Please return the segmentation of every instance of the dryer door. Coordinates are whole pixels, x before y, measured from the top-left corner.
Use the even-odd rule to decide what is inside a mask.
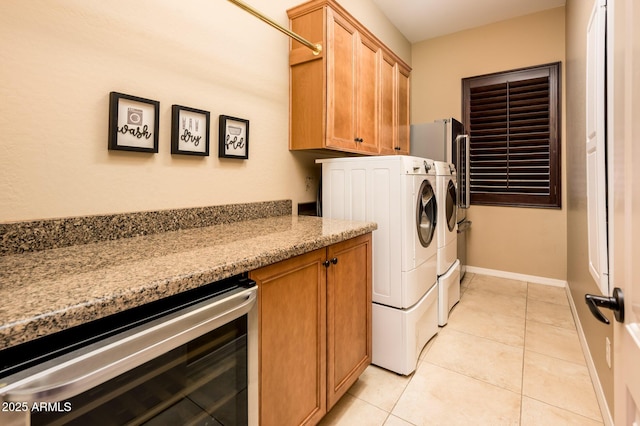
[[[437,206],[436,195],[434,189],[429,181],[425,179],[422,183],[418,192],[417,207],[417,221],[416,219],[417,232],[420,242],[423,247],[427,247],[432,243],[436,228],[437,216]]]
[[[456,188],[452,178],[448,180],[446,195],[446,216],[447,224],[449,231],[453,231],[457,222],[457,201]]]

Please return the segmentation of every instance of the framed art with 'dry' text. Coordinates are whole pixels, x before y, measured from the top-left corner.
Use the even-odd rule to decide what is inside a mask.
[[[229,158],[248,159],[249,149],[249,120],[224,115],[220,115],[219,120],[219,157]]]
[[[209,156],[209,130],[210,112],[177,105],[172,105],[172,127],[171,150],[171,154],[179,154]]]
[[[152,100],[111,91],[110,95],[109,118],[109,129],[108,150],[119,150],[158,153],[159,106],[159,102]]]

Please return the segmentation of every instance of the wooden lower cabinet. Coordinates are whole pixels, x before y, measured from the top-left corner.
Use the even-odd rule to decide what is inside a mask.
[[[371,361],[371,233],[252,271],[250,276],[258,283],[260,426],[315,425],[357,379]]]
[[[321,249],[254,271],[249,275],[258,283],[259,336],[259,406],[261,426],[279,426],[317,423],[326,414],[326,267],[322,264],[326,259],[326,249]]]
[[[372,291],[371,237],[369,235],[329,246],[327,252],[331,265],[327,270],[327,401],[328,410],[336,403],[358,378],[371,361],[372,346],[371,341]]]

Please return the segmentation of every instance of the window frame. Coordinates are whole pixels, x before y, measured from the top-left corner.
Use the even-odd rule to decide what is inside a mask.
[[[561,62],[545,64],[466,78],[462,78],[462,118],[469,137],[469,142],[471,154],[470,167],[471,178],[470,193],[471,204],[478,205],[487,205],[544,208],[561,208]],[[478,184],[474,193],[474,178],[474,130],[471,117],[472,108],[471,101],[471,88],[475,89],[495,85],[504,85],[508,93],[512,83],[516,83],[543,77],[548,78],[548,150],[544,150],[548,155],[548,186],[538,186],[538,188],[548,188],[548,193],[542,194],[514,192],[501,193],[488,190],[478,191]],[[509,133],[509,124],[506,124],[507,130],[499,137],[506,137],[504,159],[495,160],[507,169],[504,174],[504,181],[507,186],[513,182],[509,177],[509,172],[513,173],[516,167],[509,168],[509,159],[514,156],[510,143],[516,133]],[[529,176],[524,185],[526,191],[535,191],[534,177]],[[507,94],[507,102],[506,123],[509,123],[509,111],[512,107]],[[529,147],[527,153],[533,155],[534,148],[532,144],[527,144]],[[524,165],[531,168],[536,161],[532,159]],[[479,149],[480,142],[477,142],[475,150]],[[488,115],[483,119],[489,122]],[[491,188],[489,184],[484,188]]]

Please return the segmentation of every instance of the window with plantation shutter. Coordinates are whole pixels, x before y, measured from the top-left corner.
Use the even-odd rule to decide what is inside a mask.
[[[463,120],[470,137],[470,195],[472,204],[481,204],[560,208],[560,148],[559,134],[560,128],[559,63],[545,65],[462,79],[463,101]]]

